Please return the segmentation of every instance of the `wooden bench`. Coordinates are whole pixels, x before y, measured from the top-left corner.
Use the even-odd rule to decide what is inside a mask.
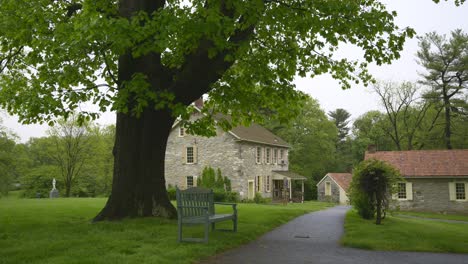
[[[180,242],[184,241],[191,242],[208,242],[209,227],[211,223],[212,230],[215,230],[215,223],[228,220],[233,220],[233,230],[223,230],[237,232],[237,204],[233,203],[224,203],[214,202],[214,198],[213,191],[210,189],[199,187],[193,187],[186,190],[182,190],[176,189],[178,221],[178,241]],[[184,224],[188,225],[205,224],[205,231],[204,238],[183,238],[182,234],[183,226]],[[233,213],[229,214],[215,214],[215,204],[232,206]]]

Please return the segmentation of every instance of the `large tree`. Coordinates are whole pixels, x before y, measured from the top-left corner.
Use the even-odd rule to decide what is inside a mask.
[[[423,76],[423,83],[431,87],[433,92],[427,94],[426,97],[440,103],[440,107],[444,114],[444,132],[445,144],[447,149],[452,149],[452,136],[453,132],[452,119],[452,115],[468,115],[465,111],[468,107],[466,100],[468,89],[468,35],[459,29],[452,32],[448,40],[445,35],[440,35],[434,32],[429,33],[420,38],[419,46],[420,50],[416,53],[420,63],[427,71]]]
[[[130,216],[155,216],[176,217],[176,211],[168,199],[165,188],[164,165],[166,142],[173,123],[178,116],[187,119],[191,103],[207,92],[211,99],[206,108],[207,117],[189,126],[189,131],[205,134],[213,134],[205,127],[214,127],[208,111],[232,113],[232,124],[222,123],[224,129],[241,122],[245,124],[260,117],[265,109],[273,109],[279,119],[285,120],[298,112],[294,102],[303,97],[294,90],[293,78],[297,75],[316,75],[329,72],[347,88],[351,82],[362,81],[366,83],[371,79],[365,67],[371,62],[378,64],[388,63],[397,58],[406,38],[415,34],[411,28],[399,29],[394,22],[395,12],[386,11],[385,5],[375,0],[366,1],[232,0],[119,0],[81,0],[67,1],[35,0],[2,0],[0,6],[0,34],[3,69],[0,81],[0,102],[10,113],[17,114],[23,122],[48,122],[61,115],[66,116],[86,102],[92,101],[102,110],[113,110],[117,112],[116,133],[114,152],[115,161],[112,193],[105,207],[95,220],[114,219]],[[333,55],[341,43],[348,43],[363,49],[363,63],[345,59],[335,60]],[[98,111],[81,111],[81,118],[96,117]]]
[[[395,144],[397,150],[405,149],[409,150],[413,149],[415,136],[422,123],[431,104],[431,102],[427,100],[423,100],[418,95],[419,87],[413,83],[407,82],[398,83],[388,82],[378,82],[373,85],[374,92],[379,96],[381,104],[384,107],[389,126],[385,131]]]

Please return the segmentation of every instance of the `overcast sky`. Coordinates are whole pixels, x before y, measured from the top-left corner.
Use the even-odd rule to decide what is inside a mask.
[[[460,28],[468,33],[468,3],[460,7],[456,7],[453,0],[436,4],[429,0],[385,0],[388,10],[395,10],[398,14],[396,22],[401,28],[409,26],[415,29],[418,35],[422,35],[428,32],[435,31],[441,34],[449,34],[452,30]],[[309,94],[319,100],[321,106],[326,112],[341,108],[345,109],[351,113],[353,119],[370,110],[381,110],[377,97],[370,92],[370,88],[360,85],[356,85],[347,90],[341,90],[337,81],[326,75],[313,78],[297,78],[296,83],[297,88]],[[401,82],[402,81],[417,81],[419,77],[418,72],[423,72],[423,68],[418,65],[415,59],[415,54],[418,49],[418,42],[415,38],[407,40],[400,59],[391,64],[379,67],[371,66],[370,71],[377,79]],[[2,112],[0,116],[3,120],[3,124],[19,136],[24,143],[31,137],[39,137],[44,136],[47,129],[47,125],[22,125],[18,123],[16,118],[8,116]],[[105,113],[97,122],[101,124],[109,124],[115,122],[115,116],[111,113]],[[355,50],[344,48],[339,52],[344,56],[353,58],[356,54]]]

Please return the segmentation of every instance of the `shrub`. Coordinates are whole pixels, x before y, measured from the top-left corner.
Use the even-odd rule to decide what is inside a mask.
[[[398,170],[385,162],[373,159],[362,161],[354,170],[350,188],[350,199],[352,204],[362,218],[370,219],[376,216],[376,224],[380,224],[382,219],[385,217],[385,213],[388,208],[388,198],[395,191],[393,186],[396,186],[396,182],[403,181]]]
[[[169,184],[167,188],[167,193],[170,201],[171,200],[176,200],[176,188]]]

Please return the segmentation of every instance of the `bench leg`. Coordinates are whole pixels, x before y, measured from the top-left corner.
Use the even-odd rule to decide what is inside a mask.
[[[237,232],[237,217],[233,219],[233,231],[236,232]]]
[[[216,230],[215,229],[215,223],[212,223],[211,226],[212,231]]]
[[[181,242],[182,240],[182,225],[180,222],[178,225],[178,242]]]
[[[209,224],[208,220],[205,224],[205,235],[204,242],[206,243],[208,242],[209,228]]]

